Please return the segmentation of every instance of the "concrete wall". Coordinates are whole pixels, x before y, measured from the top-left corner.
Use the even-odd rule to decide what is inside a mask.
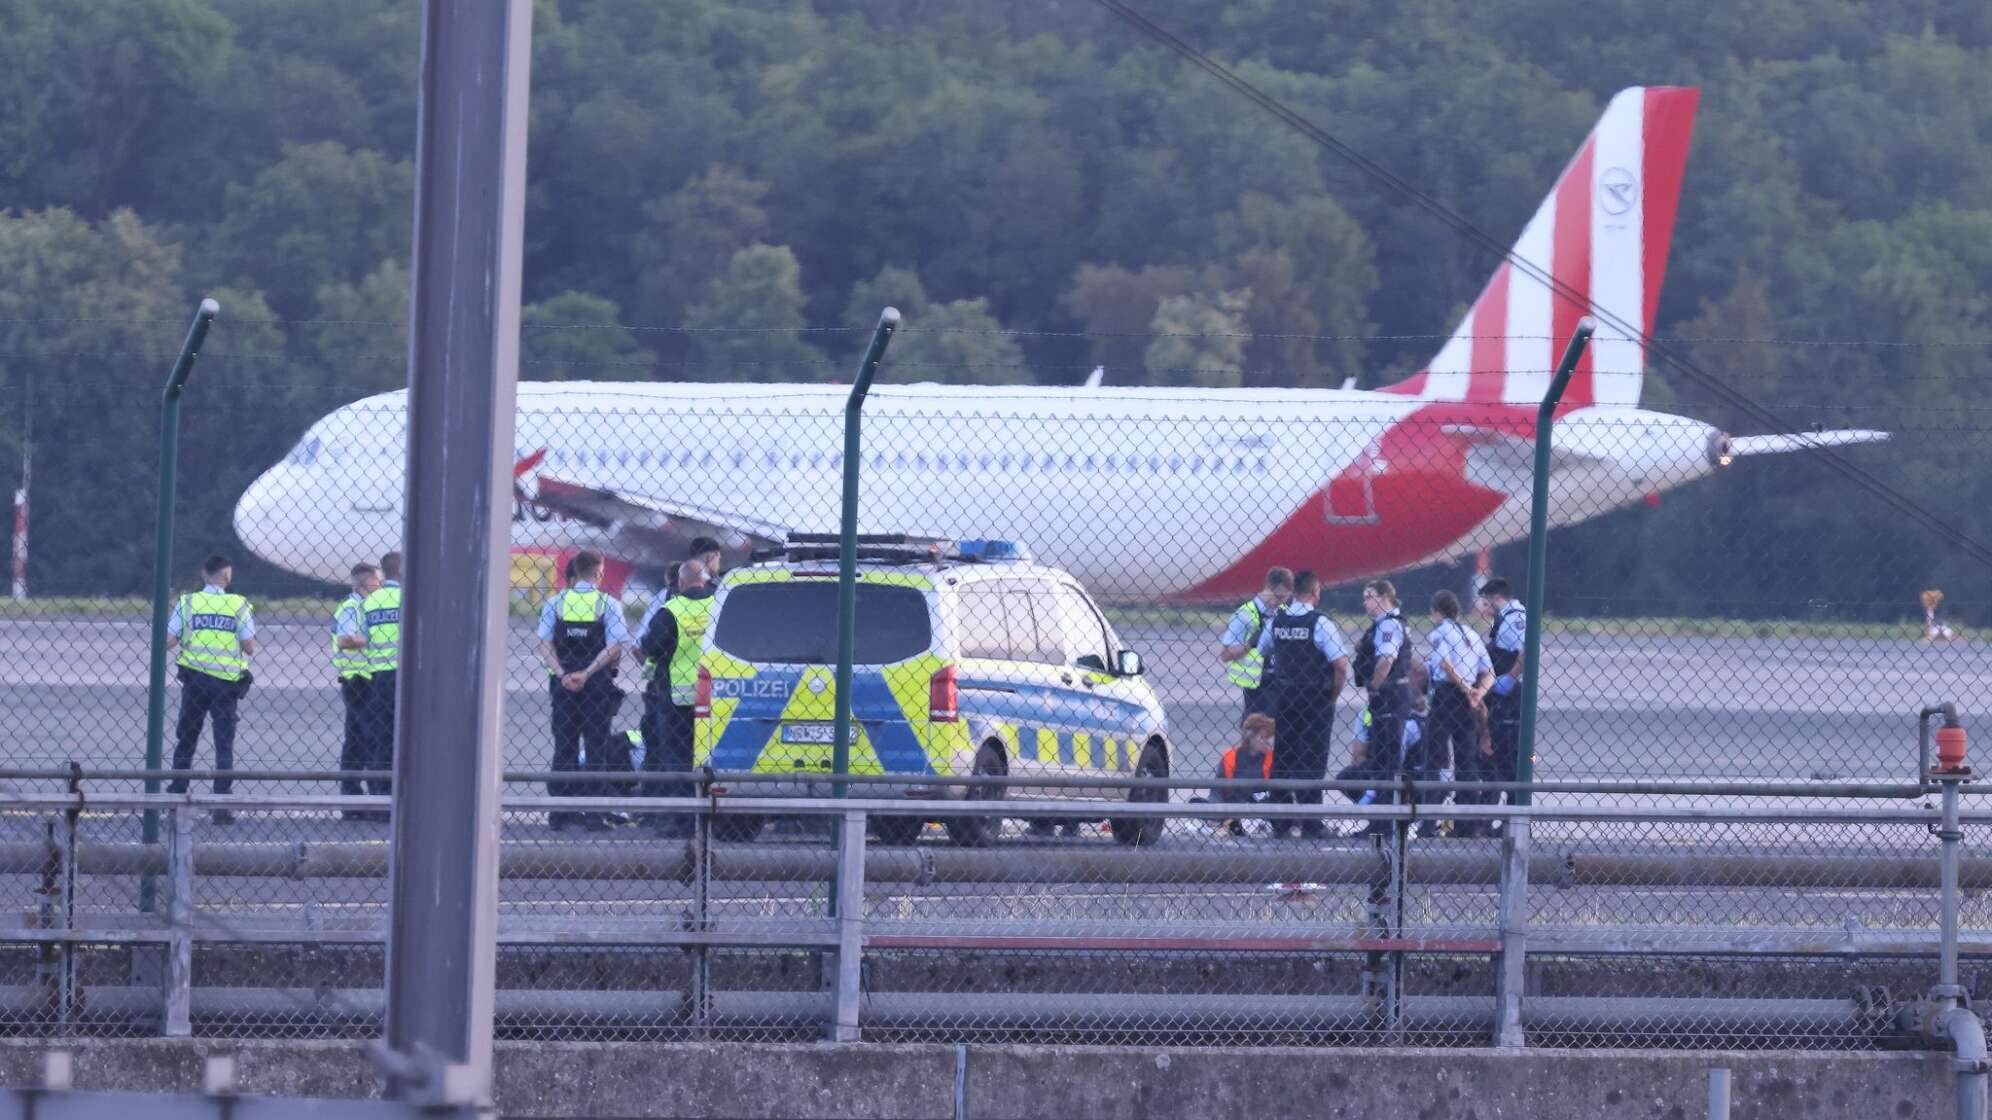
[[[1202,1049],[1014,1046],[500,1043],[497,1072],[497,1103],[507,1116],[953,1118],[959,1089],[968,1120],[1089,1117],[1104,1120],[1210,1120],[1214,1117],[1349,1120],[1699,1120],[1706,1115],[1706,1070],[1719,1066],[1733,1070],[1733,1120],[1948,1120],[1955,1115],[1948,1062],[1933,1054],[1746,1053],[1686,1054],[1604,1051]],[[366,1096],[380,1083],[363,1045],[358,1043],[111,1040],[76,1045],[76,1088],[199,1092],[204,1054],[235,1053],[243,1092],[314,1096]],[[38,1086],[45,1042],[0,1040],[0,1086]]]

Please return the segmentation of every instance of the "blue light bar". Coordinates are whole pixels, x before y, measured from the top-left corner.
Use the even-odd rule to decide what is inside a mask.
[[[955,553],[961,559],[971,561],[1026,561],[1030,559],[1029,550],[1019,542],[1011,540],[995,539],[964,539],[956,542]]]

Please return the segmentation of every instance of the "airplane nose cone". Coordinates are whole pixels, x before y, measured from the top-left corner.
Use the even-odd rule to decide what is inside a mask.
[[[238,501],[233,516],[233,525],[237,536],[249,550],[263,559],[276,562],[276,555],[274,495],[280,484],[276,477],[281,468],[273,468],[260,476],[251,484]]]

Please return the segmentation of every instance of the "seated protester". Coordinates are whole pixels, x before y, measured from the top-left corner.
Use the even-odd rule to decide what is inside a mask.
[[[1215,776],[1221,780],[1271,780],[1276,727],[1274,720],[1264,713],[1253,713],[1245,718],[1241,726],[1239,743],[1223,753]],[[1263,803],[1270,799],[1270,791],[1263,787],[1217,788],[1216,800],[1222,803]],[[1233,835],[1244,835],[1243,819],[1232,819],[1225,822],[1225,830]]]

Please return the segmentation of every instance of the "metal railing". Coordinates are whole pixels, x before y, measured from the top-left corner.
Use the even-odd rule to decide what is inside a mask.
[[[883,783],[854,778],[848,799],[751,795],[768,776],[701,774],[701,798],[511,796],[504,801],[500,935],[499,1029],[535,1037],[691,1033],[752,1036],[1258,1039],[1461,1044],[1688,1045],[1692,1040],[1865,1047],[1927,1041],[1943,1016],[1931,1000],[1961,1001],[1992,954],[1992,918],[1976,900],[1992,879],[1992,853],[1973,843],[1992,816],[1908,784],[1652,785],[1648,805],[1600,804],[1638,783],[1542,783],[1532,806],[1419,803],[1476,787],[1406,782],[1390,805],[1095,801],[1053,797],[1073,781],[1007,777],[1002,799],[916,800],[867,794]],[[0,932],[0,962],[17,952],[18,983],[0,982],[0,1028],[27,1033],[365,1033],[377,1028],[383,997],[371,971],[385,932],[389,835],[338,811],[386,807],[388,799],[290,794],[172,795],[96,791],[143,775],[109,771],[0,801],[0,891],[33,903]],[[869,839],[878,820],[970,815],[1013,821],[989,847]],[[636,813],[691,825],[680,839],[632,829],[553,834],[540,821],[542,813]],[[1222,826],[1238,820],[1380,826],[1373,835],[1290,841]],[[1161,841],[1137,847],[1087,835],[1100,818],[1164,818]],[[1223,783],[1087,777],[1084,788],[1232,791]],[[1486,819],[1504,823],[1498,840],[1419,834],[1425,825]],[[149,810],[166,820],[161,843],[145,843],[137,826]],[[158,876],[165,905],[144,910],[136,884]],[[1245,788],[1347,790],[1352,783],[1273,782]],[[1748,981],[1715,976],[1741,960],[1761,966]],[[314,953],[346,963],[307,975]],[[233,811],[232,826],[207,821],[215,808]],[[775,819],[788,830],[750,844]]]

